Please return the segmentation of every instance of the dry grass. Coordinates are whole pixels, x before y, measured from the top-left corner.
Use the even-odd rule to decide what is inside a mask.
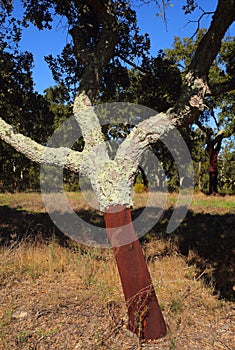
[[[0,335],[0,349],[89,349],[139,349],[138,340],[127,331],[125,327],[126,323],[125,308],[118,274],[112,252],[108,250],[63,248],[54,241],[47,245],[28,246],[23,243],[15,250],[1,249],[1,273],[0,282],[1,288]],[[157,349],[232,349],[234,325],[232,303],[221,302],[213,294],[213,289],[205,286],[202,277],[197,275],[196,267],[187,265],[185,259],[176,254],[169,254],[169,245],[157,239],[145,246],[144,249],[153,281],[168,327],[168,334],[166,338],[159,340],[157,344],[141,345],[142,348]]]
[[[168,335],[154,344],[139,344],[138,339],[127,330],[126,310],[120,282],[112,251],[108,249],[85,248],[71,242],[69,246],[63,247],[53,237],[47,245],[43,242],[31,244],[23,240],[16,245],[0,248],[0,349],[45,350],[85,349],[98,350],[136,350],[141,348],[155,350],[228,350],[234,349],[235,315],[235,304],[218,298],[215,292],[213,280],[206,284],[203,278],[213,266],[205,263],[202,271],[198,269],[196,251],[190,250],[187,258],[179,254],[175,239],[165,237],[164,239],[153,238],[142,245],[154,285],[168,328]],[[39,194],[0,195],[2,205],[31,212],[44,212],[44,208]],[[69,194],[70,202],[78,209],[83,207],[83,203],[78,201],[80,194]],[[206,197],[199,195],[194,198],[192,205],[199,209],[198,201],[207,201]],[[222,208],[231,214],[233,208]],[[226,201],[231,202],[235,197],[228,197]],[[215,211],[208,202],[208,210]],[[140,207],[143,200],[138,197]]]

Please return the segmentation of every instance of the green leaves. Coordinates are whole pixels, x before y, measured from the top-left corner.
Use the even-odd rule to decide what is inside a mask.
[[[185,14],[187,14],[191,13],[198,7],[198,3],[195,2],[195,0],[187,0],[186,3],[187,4],[182,7],[183,11],[184,9]]]
[[[34,85],[31,72],[33,63],[33,59],[32,54],[28,52],[22,53],[11,53],[7,50],[1,49],[0,54],[0,117],[13,126],[16,132],[21,132],[26,135],[43,144],[47,141],[48,136],[52,133],[54,120],[54,115],[50,110],[47,101],[40,95],[34,92]],[[12,190],[24,190],[29,187],[34,188],[39,185],[39,168],[17,152],[4,143],[0,141],[0,180],[3,184],[5,189]]]

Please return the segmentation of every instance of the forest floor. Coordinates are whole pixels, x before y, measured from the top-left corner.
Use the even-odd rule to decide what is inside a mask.
[[[0,349],[45,350],[76,350],[132,350],[143,349],[154,350],[235,350],[235,304],[234,299],[235,283],[234,279],[235,261],[234,231],[235,223],[235,196],[211,197],[200,194],[195,194],[187,215],[178,229],[169,235],[164,232],[177,198],[175,194],[169,196],[164,213],[157,224],[146,236],[140,239],[159,302],[167,325],[168,332],[166,337],[158,340],[154,343],[140,343],[138,338],[127,330],[126,309],[115,261],[111,250],[103,248],[89,248],[67,239],[56,230],[46,213],[40,193],[23,193],[19,194],[0,194]],[[74,209],[88,220],[102,223],[102,218],[99,212],[93,213],[79,193],[68,193],[68,197]],[[135,199],[134,216],[144,205],[147,194],[136,194]]]

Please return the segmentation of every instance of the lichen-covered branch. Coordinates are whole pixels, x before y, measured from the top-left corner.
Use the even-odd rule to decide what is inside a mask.
[[[99,120],[97,116],[94,111],[94,108],[89,98],[85,92],[82,92],[75,97],[73,109],[75,119],[76,119],[80,127],[83,137],[85,144],[85,149],[88,151],[95,146],[99,145],[104,143],[104,136],[102,132]]]
[[[1,117],[0,120],[0,138],[16,150],[24,155],[29,159],[39,164],[49,164],[64,167],[74,172],[78,172],[80,168],[83,161],[83,153],[74,151],[69,148],[64,147],[52,148],[42,145],[36,142],[30,138],[22,134],[15,131],[14,127],[5,122]]]
[[[126,181],[132,184],[141,157],[145,151],[151,144],[155,143],[160,140],[166,139],[167,135],[174,129],[175,129],[174,120],[171,120],[168,113],[156,113],[156,115],[149,118],[139,123],[126,138],[123,142],[119,147],[116,155],[115,160],[118,161],[122,158],[122,161],[132,165],[132,167],[125,169],[126,173]]]
[[[125,159],[127,157],[135,164],[137,165],[143,153],[148,147],[151,144],[163,138],[163,135],[167,135],[174,127],[173,121],[170,121],[168,113],[156,113],[156,115],[149,118],[141,122],[136,126],[119,147],[115,158],[121,159]]]

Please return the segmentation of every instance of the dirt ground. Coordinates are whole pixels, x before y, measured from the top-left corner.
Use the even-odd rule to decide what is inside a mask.
[[[168,328],[168,333],[166,337],[151,344],[140,344],[136,336],[132,335],[126,328],[127,323],[125,306],[115,264],[111,253],[105,258],[68,251],[68,248],[62,248],[54,243],[48,246],[28,247],[20,247],[14,251],[3,250],[1,254],[2,268],[0,283],[1,288],[0,293],[1,305],[0,309],[1,329],[1,349],[35,349],[39,350],[52,349],[58,350],[90,349],[103,350],[126,349],[195,350],[219,350],[234,349],[235,319],[235,303],[218,299],[213,293],[213,287],[205,286],[202,274],[198,276],[194,266],[189,266],[181,255],[165,255],[166,249],[162,243],[156,241],[154,247],[152,243],[146,250],[147,256],[153,250],[158,252],[158,256],[148,264],[155,288]]]
[[[226,269],[232,268],[233,272],[226,275],[226,280],[230,280],[229,289],[235,273],[231,254],[229,261],[219,257],[221,253],[228,252],[233,255],[234,229],[234,207],[225,206],[221,211],[210,203],[203,204],[206,198],[198,198],[185,222],[185,230],[189,233],[189,222],[194,222],[195,230],[185,237],[184,225],[176,236],[151,236],[141,242],[156,292],[168,329],[167,336],[152,343],[140,343],[137,337],[127,330],[126,308],[115,262],[111,250],[90,249],[67,243],[62,245],[59,237],[52,237],[46,241],[42,239],[45,221],[43,216],[33,216],[35,211],[39,215],[41,207],[39,203],[30,204],[28,198],[19,209],[16,199],[10,203],[2,198],[2,213],[0,225],[1,233],[8,234],[11,239],[11,243],[0,247],[0,349],[44,350],[48,349],[63,350],[67,349],[115,350],[153,349],[160,350],[235,350],[235,304],[231,297],[222,297],[216,286],[218,273],[223,262]],[[29,239],[18,240],[20,233],[25,232],[32,238],[32,232],[40,232],[41,240],[30,243]],[[187,239],[187,254],[183,254],[179,248],[181,243]],[[161,225],[165,225],[163,217]],[[210,245],[214,249],[207,249]],[[212,242],[211,231],[214,237]],[[157,233],[161,232],[160,226]],[[208,237],[204,238],[207,231]],[[53,228],[46,226],[48,230]]]

